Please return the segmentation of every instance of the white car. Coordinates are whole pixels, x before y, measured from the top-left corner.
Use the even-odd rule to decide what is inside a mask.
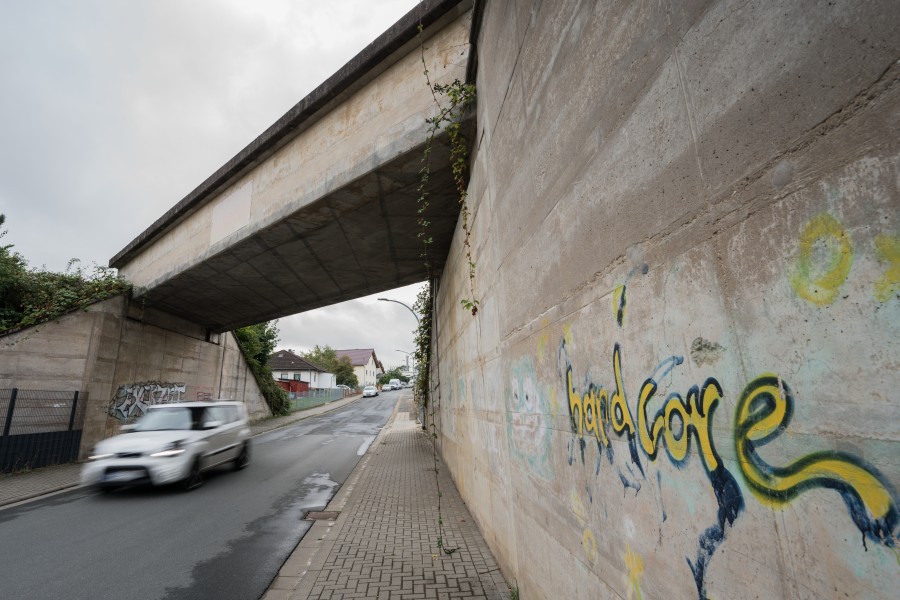
[[[363,397],[371,397],[378,396],[379,393],[377,388],[373,385],[369,385],[364,387],[363,392]]]
[[[236,469],[244,469],[250,462],[250,433],[245,405],[241,402],[221,401],[217,402],[195,402],[155,405],[150,407],[141,419],[134,424],[122,427],[129,432],[98,442],[82,469],[81,482],[106,490],[123,486],[144,484],[159,485],[179,482],[187,491],[203,485],[203,471],[230,461]]]

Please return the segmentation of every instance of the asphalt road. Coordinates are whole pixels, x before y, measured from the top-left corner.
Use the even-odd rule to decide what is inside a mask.
[[[189,493],[171,489],[125,489],[106,494],[82,488],[0,512],[0,599],[133,599],[250,600],[261,597],[283,563],[310,526],[303,518],[308,511],[323,509],[387,421],[400,392],[393,392],[356,402],[344,408],[253,438],[251,466],[237,473],[224,466],[208,473],[204,486]]]

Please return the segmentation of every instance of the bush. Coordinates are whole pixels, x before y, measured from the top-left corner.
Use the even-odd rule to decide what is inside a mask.
[[[73,311],[85,308],[91,304],[130,291],[132,287],[130,283],[119,277],[115,270],[94,264],[91,271],[87,271],[77,259],[71,259],[64,273],[28,268],[27,261],[18,253],[12,250],[12,245],[0,246],[0,333],[51,321]],[[0,213],[0,228],[5,221],[5,216]],[[6,232],[0,230],[0,239]]]

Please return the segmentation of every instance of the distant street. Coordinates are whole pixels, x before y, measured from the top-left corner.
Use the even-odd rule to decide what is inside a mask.
[[[244,600],[260,598],[310,524],[301,519],[307,511],[323,509],[387,421],[401,392],[390,392],[358,401],[346,407],[254,438],[252,460],[248,469],[235,473],[225,466],[209,473],[204,486],[188,494],[174,489],[134,489],[104,494],[83,488],[0,512],[0,598],[21,599],[177,599]]]

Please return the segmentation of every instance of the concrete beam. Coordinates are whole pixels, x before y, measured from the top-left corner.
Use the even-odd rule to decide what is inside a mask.
[[[137,286],[139,302],[181,316],[218,332],[421,281],[441,268],[455,229],[459,209],[449,168],[449,149],[446,139],[437,139],[431,158],[429,225],[431,269],[426,268],[418,225],[419,172],[427,133],[426,119],[437,112],[423,72],[424,58],[432,82],[446,83],[466,77],[472,1],[423,2],[156,222],[109,262]]]

